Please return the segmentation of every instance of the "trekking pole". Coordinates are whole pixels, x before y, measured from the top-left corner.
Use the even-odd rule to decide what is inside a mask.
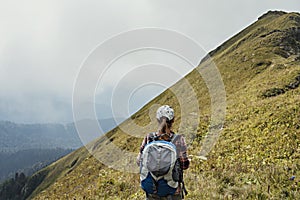
[[[182,199],[184,199],[184,195],[187,195],[188,193],[185,187],[185,184],[183,178],[183,171],[181,168],[180,173],[180,185],[182,185],[181,189],[181,193]]]

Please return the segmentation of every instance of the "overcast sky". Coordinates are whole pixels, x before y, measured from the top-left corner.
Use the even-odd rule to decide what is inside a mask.
[[[116,34],[134,29],[146,27],[155,27],[174,30],[184,34],[194,39],[208,52],[212,50],[225,41],[255,21],[260,16],[269,10],[300,11],[300,0],[209,0],[205,1],[197,0],[184,1],[166,0],[92,0],[31,0],[21,1],[11,0],[7,1],[1,0],[0,5],[0,120],[8,120],[25,123],[48,122],[67,122],[72,121],[72,112],[71,107],[73,86],[83,61],[88,57],[89,53],[101,43]],[[153,97],[166,88],[160,85],[150,85],[138,89],[129,101],[129,114],[134,112]],[[110,81],[105,81],[97,93],[96,103],[101,111],[99,118],[106,118],[111,117],[109,110],[111,90],[111,85]],[[122,64],[131,65],[143,64],[143,58],[151,58],[167,56],[162,54],[158,55],[150,51],[149,55],[134,55],[116,64],[114,73],[122,68]],[[182,62],[175,59],[171,63],[179,68]],[[189,70],[183,68],[180,73],[185,73]],[[112,76],[106,79],[111,80]]]

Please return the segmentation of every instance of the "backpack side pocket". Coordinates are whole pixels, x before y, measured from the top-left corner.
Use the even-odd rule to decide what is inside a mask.
[[[176,160],[172,173],[172,177],[175,182],[180,182],[181,180],[181,176],[182,170],[181,170],[179,158],[177,159]]]

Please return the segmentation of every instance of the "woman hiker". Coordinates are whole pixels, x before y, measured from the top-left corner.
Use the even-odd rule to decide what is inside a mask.
[[[149,161],[143,162],[142,159],[145,159],[146,155],[143,155],[143,152],[146,146],[152,146],[150,145],[146,145],[154,141],[165,141],[170,142],[175,145],[176,149],[177,159],[176,163],[180,163],[176,165],[181,169],[179,169],[181,178],[182,179],[183,175],[183,170],[186,170],[189,166],[190,162],[188,158],[187,152],[187,148],[185,140],[182,135],[175,134],[172,130],[172,126],[174,122],[174,110],[169,105],[165,105],[158,108],[156,115],[158,123],[158,128],[157,132],[149,133],[144,139],[140,148],[140,152],[137,158],[137,163],[141,168],[141,184],[146,193],[146,200],[179,200],[183,199],[183,192],[185,191],[184,184],[183,180],[170,180],[167,184],[162,183],[162,181],[156,180],[153,177],[149,176],[154,174],[147,171],[146,172],[148,176],[147,177],[143,176],[142,177],[143,171],[150,169],[142,165],[144,163],[149,163]],[[164,187],[168,184],[174,187],[174,192],[169,192],[167,196],[160,196],[159,193],[162,193],[169,188],[154,188],[157,187]],[[169,176],[174,178],[174,174]],[[163,178],[168,179],[167,175]],[[150,189],[146,188],[150,185]],[[151,161],[155,164],[156,162]],[[165,155],[170,155],[166,153]],[[146,157],[149,159],[149,156]],[[148,149],[147,152],[149,154]],[[153,150],[150,152],[154,152]],[[143,183],[143,179],[145,179]],[[169,187],[170,189],[173,187]],[[146,191],[150,191],[149,193]]]

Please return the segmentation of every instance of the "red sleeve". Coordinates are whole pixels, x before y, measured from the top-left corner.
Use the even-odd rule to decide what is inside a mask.
[[[188,158],[187,147],[184,137],[185,136],[180,135],[180,137],[175,143],[177,151],[180,161],[181,168],[184,169],[184,170],[189,168],[189,166],[190,162]]]

